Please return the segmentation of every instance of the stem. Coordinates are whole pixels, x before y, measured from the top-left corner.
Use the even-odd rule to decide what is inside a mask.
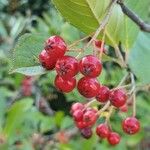
[[[131,75],[131,82],[134,90],[133,91],[133,114],[132,114],[134,118],[136,115],[136,94],[135,89],[136,85],[135,87],[135,81],[133,73],[129,74]]]
[[[119,47],[116,45],[114,45],[114,47],[116,55],[119,59],[121,63],[121,67],[127,67],[127,66],[120,51]]]
[[[85,109],[89,107],[89,106],[95,102],[96,102],[96,99],[95,99],[93,100],[92,100],[85,105]]]
[[[128,73],[126,74],[125,75],[120,82],[116,88],[120,87],[125,81],[128,76]]]
[[[128,88],[126,87],[131,87],[133,85],[130,84],[126,84],[128,85],[119,86],[110,90],[111,91],[119,89]]]
[[[92,38],[87,44],[84,48],[85,49],[90,46],[93,41],[95,41],[95,40],[98,36],[100,32],[104,29],[108,22],[111,15],[111,13],[113,9],[114,5],[117,1],[118,0],[112,0],[112,1],[109,6],[108,11],[106,15],[102,21],[101,22],[99,27],[96,31]]]
[[[96,113],[99,115],[107,109],[108,109],[108,108],[110,105],[110,101],[109,101],[104,105],[105,106]]]
[[[91,36],[93,35],[93,33],[91,34],[86,36],[81,39],[78,40],[69,45],[68,48],[69,49],[77,45],[78,43],[83,41],[87,39]]]
[[[105,29],[104,32],[102,39],[102,42],[100,50],[100,60],[102,57],[104,47],[105,35]]]
[[[114,108],[112,105],[109,110],[108,117],[107,115],[106,119],[107,124],[109,121]]]

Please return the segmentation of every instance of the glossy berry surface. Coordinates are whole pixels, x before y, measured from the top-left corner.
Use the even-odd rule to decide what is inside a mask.
[[[43,49],[39,56],[39,60],[41,64],[45,69],[50,70],[54,69],[55,67],[55,66],[57,59],[54,57],[51,58],[48,53],[44,50]]]
[[[87,98],[91,98],[96,96],[100,86],[97,80],[95,79],[97,78],[94,78],[84,77],[80,79],[78,83],[77,88],[80,94]]]
[[[76,79],[74,78],[65,79],[57,75],[55,79],[55,87],[62,92],[66,92],[66,93],[70,92],[75,88],[76,84]]]
[[[102,70],[102,65],[99,59],[93,55],[88,55],[84,57],[83,57],[79,63],[79,69],[82,74],[89,77],[94,77],[92,78],[99,76]]]
[[[119,144],[119,143],[121,139],[120,135],[119,134],[115,132],[111,132],[108,137],[107,139],[109,143],[109,144],[114,145]]]
[[[88,139],[92,137],[92,132],[91,128],[85,128],[81,129],[81,135],[86,139]]]
[[[78,109],[78,110],[75,111],[72,116],[73,116],[74,120],[77,121],[82,121],[83,119],[83,110]]]
[[[95,40],[95,46],[99,48],[101,48],[102,42],[101,40]]]
[[[124,105],[126,103],[127,97],[127,96],[124,90],[118,89],[116,90],[114,90],[110,92],[110,96],[109,96],[111,104],[116,107],[120,107]]]
[[[124,132],[128,134],[133,134],[137,133],[140,129],[140,122],[134,117],[129,117],[125,119],[122,123],[122,127]]]
[[[81,103],[77,102],[77,103],[72,104],[71,109],[70,113],[71,112],[72,115],[75,111],[84,109],[84,105]]]
[[[90,126],[94,125],[98,117],[97,115],[97,111],[93,109],[88,109],[90,110],[86,110],[86,111],[83,115],[83,121],[88,125],[86,126]]]
[[[98,93],[96,97],[96,100],[103,103],[107,102],[109,98],[109,92],[110,92],[108,87],[104,86],[101,86],[98,91]]]
[[[75,123],[77,128],[82,129],[87,127],[87,124],[83,121],[78,121],[76,122]]]
[[[57,59],[63,56],[65,53],[67,49],[67,46],[63,39],[59,36],[55,35],[53,36],[51,36],[45,43],[45,49],[48,53],[50,57],[51,55],[51,59],[53,57],[57,57]]]
[[[60,58],[57,60],[57,62],[55,68],[58,75],[63,77],[66,78],[70,78],[74,76],[78,73],[78,61],[75,57],[69,56],[64,56]]]
[[[109,131],[110,133],[108,126],[105,124],[101,124],[97,126],[96,131],[97,135],[102,138],[107,138],[109,135]]]

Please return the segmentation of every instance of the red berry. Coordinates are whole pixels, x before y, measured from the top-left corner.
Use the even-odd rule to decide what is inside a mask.
[[[83,120],[83,110],[77,109],[79,110],[77,110],[73,113],[73,117],[75,121],[79,121],[78,122]]]
[[[52,36],[46,41],[45,45],[45,49],[48,53],[50,57],[51,56],[52,59],[52,56],[57,58],[57,59],[63,56],[65,53],[67,49],[66,43],[64,41],[60,36],[54,35],[56,36]]]
[[[98,46],[96,47],[101,48],[102,42],[101,40],[95,40],[95,46]]]
[[[97,101],[104,103],[104,102],[108,101],[109,97],[109,88],[105,86],[101,86],[99,89],[98,94],[96,97]]]
[[[125,119],[122,123],[122,127],[124,132],[128,134],[133,134],[137,133],[140,129],[140,122],[134,117],[129,117]]]
[[[87,127],[87,124],[83,121],[78,121],[80,122],[75,122],[75,123],[77,127],[77,128],[82,129]]]
[[[107,139],[110,144],[113,145],[119,144],[119,143],[121,139],[120,135],[119,134],[115,132],[111,132],[108,137]]]
[[[96,121],[98,117],[97,115],[97,111],[93,109],[88,109],[90,110],[86,110],[86,111],[83,115],[83,120],[87,125],[89,127],[95,124]]]
[[[55,79],[55,85],[57,89],[63,92],[67,92],[66,93],[70,92],[75,88],[76,84],[76,79],[75,78],[71,78],[65,79],[57,75]]]
[[[48,53],[44,50],[43,49],[39,56],[39,60],[43,67],[47,69],[47,70],[51,70],[55,68],[55,66],[57,59],[54,57],[50,57]]]
[[[64,56],[61,58],[59,58],[56,64],[55,68],[59,76],[62,76],[64,78],[70,78],[74,76],[78,73],[78,61],[75,57],[69,56]]]
[[[72,115],[76,110],[83,110],[84,109],[84,105],[82,103],[76,102],[78,103],[74,103],[71,107],[71,111]]]
[[[87,139],[91,138],[92,134],[93,134],[91,128],[83,128],[81,131],[81,135],[86,139]]]
[[[118,89],[116,90],[114,90],[110,92],[110,96],[109,96],[111,104],[115,106],[116,107],[121,107],[122,106],[126,103],[127,97],[126,92],[125,94],[124,90]]]
[[[94,78],[95,77],[99,76],[102,70],[102,65],[99,59],[96,57],[92,55],[88,55],[84,57],[83,57],[79,63],[79,69],[82,74],[86,76]]]
[[[97,135],[102,138],[107,138],[109,135],[109,129],[107,125],[105,124],[99,124],[101,125],[97,126],[96,131]]]
[[[119,108],[121,112],[127,112],[128,111],[128,107],[126,103],[124,106],[123,104],[123,106]]]
[[[77,88],[80,94],[87,98],[91,98],[96,96],[100,86],[97,80],[95,79],[97,78],[94,78],[84,77],[80,79],[78,83]]]

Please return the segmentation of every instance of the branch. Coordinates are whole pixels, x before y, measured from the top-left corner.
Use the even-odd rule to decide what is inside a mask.
[[[138,15],[126,6],[123,2],[123,0],[118,0],[117,2],[121,7],[124,14],[128,16],[131,20],[137,24],[141,30],[146,32],[150,32],[150,24],[145,23]]]

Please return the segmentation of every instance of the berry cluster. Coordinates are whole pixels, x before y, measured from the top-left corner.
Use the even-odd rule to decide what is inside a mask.
[[[124,111],[127,111],[126,105],[127,101],[127,94],[123,89],[119,88],[110,89],[106,86],[100,84],[96,78],[101,74],[102,70],[102,64],[100,60],[96,56],[92,55],[87,55],[79,60],[72,56],[64,55],[68,48],[66,44],[62,38],[58,36],[52,36],[46,41],[44,49],[40,54],[39,57],[40,62],[45,69],[50,70],[55,69],[57,73],[54,83],[57,89],[63,92],[67,93],[72,91],[76,86],[80,94],[89,100],[92,101],[91,99],[96,99],[99,103],[110,106],[117,108]],[[101,109],[99,110],[93,108],[89,106],[90,101],[86,104],[78,103],[73,104],[71,109],[71,113],[74,119],[76,125],[79,129],[84,137],[88,139],[92,136],[92,128],[101,114]],[[101,138],[106,138],[111,145],[115,145],[119,143],[120,139],[120,135],[117,133],[112,131],[107,123],[107,122],[97,126],[96,131],[97,135]],[[138,132],[140,128],[140,124],[138,120],[134,117],[130,117],[125,119],[122,123],[122,127],[124,132],[128,134],[134,134]],[[75,76],[80,72],[84,76],[77,82]],[[95,46],[101,49],[102,43],[101,41],[95,41]]]

